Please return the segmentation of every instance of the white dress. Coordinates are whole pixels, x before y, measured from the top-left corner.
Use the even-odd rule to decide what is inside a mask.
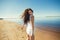
[[[32,25],[31,22],[28,22],[26,26],[27,26],[26,29],[26,33],[31,36],[33,35]],[[31,17],[30,18],[31,20]]]

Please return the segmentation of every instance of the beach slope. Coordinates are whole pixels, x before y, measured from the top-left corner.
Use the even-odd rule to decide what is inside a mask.
[[[0,20],[0,40],[26,40],[27,36],[26,32],[25,31],[26,28],[25,27],[22,31],[22,25],[18,24],[17,23],[4,20]],[[35,28],[35,40],[59,40],[59,33],[49,31],[41,29]]]

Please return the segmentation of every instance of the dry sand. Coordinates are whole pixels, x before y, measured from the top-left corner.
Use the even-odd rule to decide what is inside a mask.
[[[0,20],[0,40],[26,40],[27,36],[26,32],[25,31],[25,27],[24,30],[21,29],[22,27],[23,26],[14,22],[4,21],[5,20]],[[59,39],[60,34],[59,36],[60,33],[56,32],[49,31],[41,29],[35,28],[35,40],[59,40],[60,38]]]

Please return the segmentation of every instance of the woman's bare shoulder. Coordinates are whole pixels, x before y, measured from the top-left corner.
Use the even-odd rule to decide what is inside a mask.
[[[32,15],[32,18],[34,18],[34,15]]]
[[[32,15],[31,19],[34,19],[34,16]]]

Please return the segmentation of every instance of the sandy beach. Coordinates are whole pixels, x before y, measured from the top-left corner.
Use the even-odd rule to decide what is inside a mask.
[[[25,31],[26,28],[24,26],[24,30],[20,29],[22,28],[22,25],[17,23],[4,20],[0,20],[0,40],[26,40],[27,36],[26,32]],[[59,39],[60,33],[58,32],[53,31],[55,32],[51,31],[50,31],[43,29],[35,28],[35,35],[34,33],[35,37],[35,40],[59,40],[60,38]]]

